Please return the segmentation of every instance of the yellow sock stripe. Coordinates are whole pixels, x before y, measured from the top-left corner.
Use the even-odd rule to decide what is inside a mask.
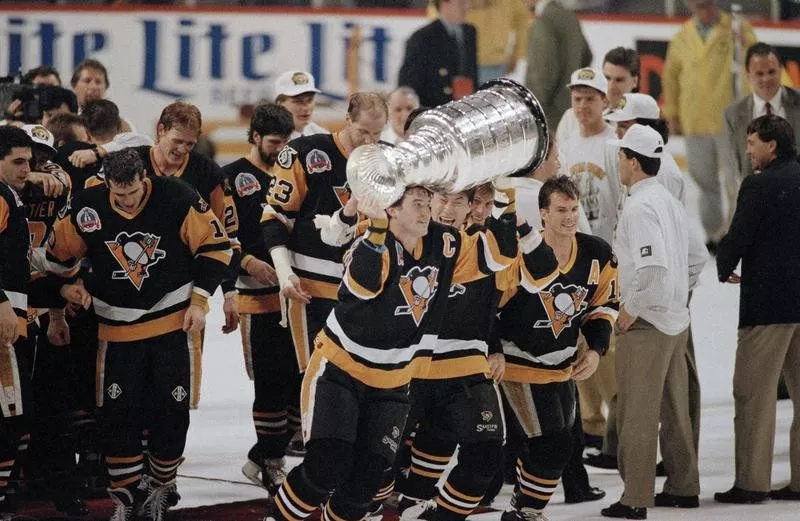
[[[439,463],[448,463],[452,457],[450,455],[444,456],[437,456],[426,453],[421,451],[414,447],[411,448],[412,454],[419,456],[424,459],[426,459],[432,462]]]
[[[446,480],[444,486],[448,493],[452,494],[453,496],[466,502],[475,503],[479,503],[483,496],[470,496],[462,493],[453,488],[450,482]]]

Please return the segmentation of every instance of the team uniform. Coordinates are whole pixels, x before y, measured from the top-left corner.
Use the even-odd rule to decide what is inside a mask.
[[[255,466],[249,473],[256,474],[265,459],[274,460],[283,457],[289,438],[300,429],[299,399],[301,378],[294,352],[290,330],[280,325],[281,315],[279,289],[278,285],[267,287],[248,274],[245,268],[254,258],[272,264],[262,232],[260,222],[272,177],[242,157],[222,169],[231,188],[239,219],[239,238],[242,249],[242,259],[236,284],[241,333],[246,370],[255,387],[255,397],[252,410],[257,442],[247,457]]]
[[[96,399],[101,412],[104,449],[113,496],[121,505],[129,505],[141,496],[140,482],[144,473],[155,488],[153,494],[163,494],[174,487],[174,480],[181,462],[189,421],[189,408],[194,390],[191,384],[199,335],[185,333],[182,329],[185,311],[192,303],[205,307],[206,301],[226,275],[232,254],[225,231],[204,200],[186,184],[171,178],[148,177],[144,180],[146,192],[140,207],[132,213],[121,210],[111,203],[109,190],[103,186],[87,189],[73,199],[49,238],[47,255],[49,270],[59,273],[70,269],[84,257],[91,261],[92,272],[85,275],[84,283],[92,296],[99,323],[98,379]],[[150,428],[149,455],[145,461],[141,440],[143,427]]]
[[[343,272],[342,258],[346,248],[342,246],[331,246],[323,242],[314,220],[317,215],[331,215],[345,206],[350,196],[346,173],[347,155],[337,135],[317,134],[292,140],[279,154],[268,199],[262,218],[263,231],[268,251],[278,246],[286,246],[291,253],[292,266],[303,287],[311,296],[311,304],[305,305],[290,300],[288,310],[289,322],[300,370],[304,371],[308,365],[314,338],[322,328],[337,299],[337,293]]]
[[[346,268],[338,295],[339,301],[316,339],[315,349],[304,377],[301,404],[307,455],[302,465],[292,470],[275,498],[277,518],[298,521],[306,517],[334,490],[323,512],[325,519],[359,520],[369,509],[387,467],[391,466],[400,443],[408,408],[408,383],[414,377],[428,373],[436,343],[447,308],[447,298],[451,283],[463,284],[503,269],[513,263],[517,249],[516,231],[512,215],[490,223],[489,231],[472,235],[435,223],[430,223],[427,234],[419,240],[413,252],[409,252],[387,230],[387,221],[373,222],[366,235],[358,239],[345,258]]]
[[[413,439],[408,477],[401,481],[400,489],[405,498],[423,500],[436,496],[437,512],[434,519],[458,521],[468,516],[481,500],[502,462],[502,445],[505,435],[505,420],[499,391],[491,377],[487,358],[491,347],[500,345],[489,340],[501,292],[517,286],[522,278],[533,291],[548,285],[557,275],[557,262],[551,250],[530,227],[526,226],[520,244],[522,251],[509,268],[497,274],[451,286],[447,303],[447,317],[435,346],[429,371],[413,380],[410,387],[411,411],[406,425],[413,428],[419,421],[420,425]],[[436,485],[457,445],[459,449],[458,462],[436,493]],[[476,234],[481,227],[471,226],[466,233]]]
[[[533,294],[522,284],[522,290],[514,289],[504,294],[497,329],[506,359],[506,369],[503,385],[504,393],[527,438],[528,452],[517,461],[518,480],[514,503],[516,509],[524,508],[543,509],[554,492],[571,450],[570,429],[575,418],[575,383],[571,380],[572,366],[578,354],[578,335],[582,333],[591,349],[603,354],[608,347],[618,311],[617,261],[609,245],[598,237],[577,233],[573,240],[572,255],[567,265],[559,269],[559,276],[547,289]]]

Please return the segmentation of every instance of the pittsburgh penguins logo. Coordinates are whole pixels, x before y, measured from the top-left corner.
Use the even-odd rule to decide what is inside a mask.
[[[429,303],[435,294],[438,286],[438,268],[427,266],[423,268],[414,265],[406,274],[401,276],[399,281],[399,285],[407,306],[398,306],[395,311],[395,316],[406,315],[410,315],[418,327],[427,311]]]
[[[581,314],[589,306],[585,299],[589,290],[581,286],[569,285],[565,287],[559,283],[552,285],[548,291],[540,291],[538,294],[549,320],[537,320],[533,328],[551,328],[555,338],[558,338],[562,331],[570,327],[573,319]]]
[[[166,252],[157,248],[161,237],[151,234],[136,232],[131,235],[125,232],[120,232],[114,241],[105,241],[106,246],[122,269],[111,273],[114,280],[128,279],[137,290],[141,290],[144,280],[149,277],[149,268],[166,256]]]
[[[334,192],[336,196],[342,207],[346,206],[346,205],[350,199],[351,193],[349,186],[346,181],[343,186],[332,186]]]

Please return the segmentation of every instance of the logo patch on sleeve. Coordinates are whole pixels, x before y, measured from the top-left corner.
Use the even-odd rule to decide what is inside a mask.
[[[279,166],[285,169],[289,169],[290,168],[295,156],[297,155],[297,151],[290,146],[286,146],[279,152],[277,162]]]
[[[640,248],[640,256],[644,258],[645,257],[653,256],[652,255],[652,247],[649,245]]]

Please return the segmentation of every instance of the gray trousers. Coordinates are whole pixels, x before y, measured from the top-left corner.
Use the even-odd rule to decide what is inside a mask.
[[[699,208],[703,227],[709,240],[718,240],[723,235],[728,222],[727,216],[723,214],[723,197],[727,200],[727,211],[731,211],[734,205],[738,189],[738,181],[735,173],[728,169],[729,143],[725,132],[710,136],[685,136],[688,167],[689,174],[699,186],[700,190]],[[723,176],[720,184],[720,172]]]

